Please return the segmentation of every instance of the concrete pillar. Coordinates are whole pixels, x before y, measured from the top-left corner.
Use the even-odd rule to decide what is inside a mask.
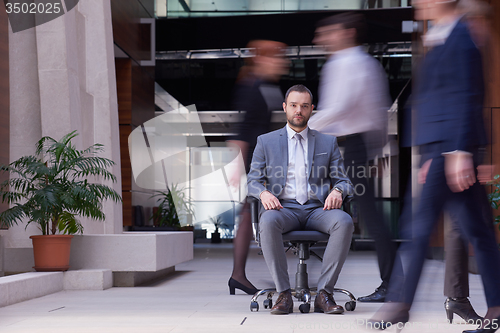
[[[116,96],[116,83],[111,18],[111,10],[109,0],[91,0],[78,3],[77,7],[60,18],[36,27],[37,50],[38,56],[41,103],[42,133],[58,139],[71,130],[77,130],[80,135],[75,140],[78,147],[85,148],[95,143],[103,144],[106,150],[101,156],[114,160],[117,164],[112,171],[119,181],[112,186],[119,192],[121,191],[121,182],[117,103]],[[84,222],[85,232],[91,234],[104,234],[122,233],[122,210],[120,205],[109,202],[103,206],[107,219],[103,224],[88,220]]]
[[[118,182],[112,185],[117,192],[121,194],[120,153],[116,88],[110,0],[88,0],[80,1],[76,7],[61,17],[31,29],[16,33],[9,31],[10,83],[11,104],[10,135],[11,146],[10,159],[12,161],[24,155],[34,153],[34,143],[47,134],[57,140],[74,129],[80,134],[74,140],[74,144],[81,149],[96,143],[104,144],[105,151],[101,156],[112,159],[116,164],[112,171]],[[30,235],[41,233],[33,226],[24,231],[24,224],[2,232],[4,242],[6,259],[3,264],[21,262],[16,257],[26,257],[27,251],[31,246]],[[114,234],[122,232],[122,205],[107,201],[104,206],[107,221],[99,222],[80,219],[84,225],[86,234]],[[27,257],[23,264],[17,265],[14,270],[31,269],[31,259]]]
[[[113,186],[116,192],[121,193],[121,176],[119,130],[117,94],[111,14],[110,0],[87,0],[78,2],[78,10],[86,20],[85,29],[86,61],[87,93],[92,95],[94,108],[93,121],[94,142],[105,144],[106,150],[102,155],[116,162],[113,172],[118,181]],[[114,234],[122,232],[122,206],[109,202],[103,207],[107,218],[102,231],[97,233]]]
[[[13,33],[9,25],[9,52],[10,102],[10,163],[24,155],[33,154],[35,150],[34,143],[42,137],[42,133],[40,109],[40,99],[36,37],[34,28],[15,33]],[[31,240],[27,237],[38,232],[36,226],[30,226],[25,232],[25,224],[12,227],[4,233],[5,259],[4,266],[8,272],[7,256],[11,257],[9,249],[26,248],[31,247]],[[13,262],[17,261],[13,253]]]

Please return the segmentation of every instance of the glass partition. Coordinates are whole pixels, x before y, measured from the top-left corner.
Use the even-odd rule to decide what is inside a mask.
[[[206,229],[208,238],[215,229],[216,223],[219,227],[219,231],[222,238],[233,238],[238,211],[246,195],[246,176],[241,177],[239,186],[233,186],[229,185],[231,179],[234,177],[236,172],[244,175],[243,169],[238,171],[238,164],[234,162],[239,152],[236,149],[227,147],[196,147],[190,149],[189,178],[189,196],[194,204],[195,218],[196,222],[194,224],[196,228]]]
[[[157,17],[179,18],[184,17],[194,17],[254,15],[285,13],[303,11],[318,11],[370,9],[408,7],[410,0],[317,0],[313,1],[309,0],[156,0],[156,13]]]

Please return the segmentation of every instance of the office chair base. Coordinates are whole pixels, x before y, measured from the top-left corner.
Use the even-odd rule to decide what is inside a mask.
[[[292,296],[294,297],[299,301],[303,303],[299,305],[299,311],[302,313],[310,313],[312,295],[313,296],[317,296],[317,288],[311,288],[309,289],[302,289],[297,292],[295,289],[292,289]],[[263,289],[254,294],[251,300],[250,309],[252,312],[259,311],[258,297],[265,295],[266,299],[262,302],[265,309],[271,309],[273,305],[273,301],[272,299],[275,293],[277,293],[276,288],[270,288],[266,289]],[[345,289],[336,288],[332,291],[335,293],[340,293],[344,294],[348,296],[350,300],[345,303],[345,307],[346,311],[354,311],[356,307],[356,299],[354,295]]]

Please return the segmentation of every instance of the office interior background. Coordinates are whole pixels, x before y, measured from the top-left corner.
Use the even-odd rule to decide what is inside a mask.
[[[0,16],[0,161],[4,165],[34,150],[34,143],[45,134],[58,139],[72,130],[78,130],[77,146],[84,147],[97,142],[106,145],[106,156],[117,162],[112,171],[120,180],[113,186],[123,197],[123,204],[105,203],[106,220],[103,224],[84,220],[85,235],[129,235],[125,244],[135,244],[134,233],[153,225],[152,216],[156,202],[152,192],[135,184],[129,153],[129,135],[148,121],[167,112],[191,105],[196,107],[203,132],[198,134],[207,142],[208,147],[189,146],[187,173],[196,178],[196,172],[210,165],[220,167],[229,162],[225,159],[226,141],[234,137],[238,124],[243,118],[242,112],[231,108],[232,91],[239,71],[250,51],[245,46],[252,39],[278,40],[287,44],[286,56],[290,61],[289,72],[278,82],[283,93],[292,85],[300,83],[312,89],[316,104],[319,76],[329,52],[312,44],[316,22],[326,16],[352,10],[363,12],[369,27],[365,46],[367,51],[381,63],[387,74],[393,106],[388,111],[390,141],[380,159],[383,166],[376,184],[378,201],[389,218],[393,234],[397,237],[401,197],[405,191],[415,163],[411,149],[400,147],[402,130],[411,119],[405,119],[402,111],[411,89],[412,70],[422,51],[418,41],[428,24],[414,25],[411,0],[320,0],[316,1],[300,0],[260,1],[252,0],[82,0],[75,8],[55,21],[13,34],[3,7]],[[218,218],[224,222],[222,237],[231,240],[244,192],[231,199],[189,182],[184,190],[194,203],[196,218],[188,215],[180,222],[194,228],[194,242],[208,241],[215,227],[212,221]],[[500,149],[498,140],[500,97],[500,19],[492,21],[493,41],[484,54],[488,93],[484,111],[492,144],[488,148],[489,162],[498,166]],[[0,231],[0,273],[7,274],[31,271],[33,258],[29,236],[38,230],[20,225]],[[356,220],[355,244],[361,248],[370,241],[363,228],[363,221]],[[285,119],[281,110],[276,110],[272,120],[274,130],[285,125]],[[442,247],[443,228],[437,230],[431,245],[438,249]],[[483,0],[492,6],[495,17],[500,17],[500,4],[493,0]]]

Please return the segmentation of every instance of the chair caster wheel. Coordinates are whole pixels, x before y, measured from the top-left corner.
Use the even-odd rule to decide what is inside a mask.
[[[302,313],[309,313],[310,311],[310,307],[312,306],[308,303],[304,303],[304,304],[299,305],[299,311]]]
[[[266,310],[268,308],[271,309],[273,305],[272,299],[267,299],[263,301],[263,305]]]
[[[255,311],[259,311],[259,306],[258,302],[251,302],[250,306],[250,310],[253,312]]]
[[[348,311],[354,311],[356,307],[356,302],[354,301],[350,301],[345,303],[345,309]]]

